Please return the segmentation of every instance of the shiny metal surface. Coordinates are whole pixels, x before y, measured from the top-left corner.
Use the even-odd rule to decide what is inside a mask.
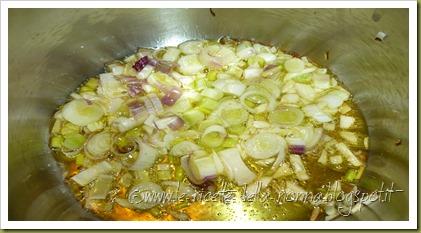
[[[404,192],[393,195],[390,203],[376,203],[354,216],[343,220],[408,220],[408,27],[408,11],[404,9],[265,9],[258,10],[246,9],[214,9],[215,16],[205,9],[10,9],[9,17],[9,220],[70,220],[97,219],[93,215],[83,210],[63,183],[61,172],[48,147],[48,134],[49,120],[56,107],[64,102],[67,96],[88,76],[100,72],[105,62],[130,54],[138,47],[173,45],[191,38],[218,38],[223,36],[267,42],[308,57],[320,65],[330,68],[353,94],[368,124],[371,149],[366,176],[374,177],[388,185],[392,182]],[[379,30],[389,34],[382,43],[373,39]],[[324,56],[329,50],[329,60]]]

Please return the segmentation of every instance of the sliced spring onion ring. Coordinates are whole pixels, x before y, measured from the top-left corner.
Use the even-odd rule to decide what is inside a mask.
[[[202,134],[201,141],[204,144],[210,147],[217,147],[221,145],[224,141],[227,134],[225,128],[219,125],[212,125],[205,129],[204,133]]]
[[[82,171],[71,178],[74,181],[80,185],[83,186],[87,185],[87,184],[96,179],[99,175],[108,173],[112,171],[112,166],[106,161],[102,161],[92,166],[87,169]]]
[[[269,133],[259,133],[248,140],[246,141],[245,146],[245,150],[247,154],[251,157],[255,159],[266,159],[271,157],[277,154],[279,151],[284,150],[284,146],[285,144],[283,138],[280,137],[275,134]]]
[[[246,165],[242,159],[239,150],[236,148],[232,148],[221,151],[218,151],[218,155],[221,161],[224,166],[225,171],[225,175],[230,179],[234,181],[238,185],[242,185],[249,184],[255,180],[256,176]]]
[[[131,167],[128,169],[133,170],[144,170],[149,168],[152,167],[158,157],[158,151],[154,148],[149,145],[149,144],[139,141],[137,141],[137,142],[139,146],[139,153],[138,157]]]
[[[268,118],[269,122],[273,124],[278,124],[284,126],[296,126],[300,124],[301,124],[304,119],[304,113],[300,110],[298,108],[290,107],[284,107],[280,109],[270,112]]]
[[[112,138],[111,134],[107,131],[103,131],[101,132],[93,135],[89,138],[87,143],[85,147],[85,152],[88,157],[95,160],[100,159],[107,157],[107,153],[111,148],[111,138]]]
[[[85,126],[91,123],[98,121],[104,114],[103,109],[98,105],[94,103],[89,103],[82,99],[78,99],[70,102],[64,105],[62,112],[64,118],[74,124],[80,126]]]
[[[196,144],[192,142],[188,141],[184,141],[177,144],[172,147],[169,153],[174,156],[177,157],[179,157],[192,154],[196,151],[201,150],[201,148]]]

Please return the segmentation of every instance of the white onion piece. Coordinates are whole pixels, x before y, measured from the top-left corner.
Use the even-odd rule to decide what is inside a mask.
[[[137,73],[136,77],[139,79],[143,79],[143,80],[148,78],[151,74],[153,72],[154,68],[152,65],[146,65],[141,71]]]
[[[218,45],[212,45],[202,49],[202,50],[199,55],[200,62],[206,66],[212,69],[217,69],[235,62],[238,61],[238,58],[232,50],[224,46]]]
[[[259,78],[261,75],[263,71],[261,68],[251,67],[247,67],[249,68],[245,69],[243,74],[244,78],[249,80]]]
[[[354,124],[355,120],[355,118],[350,116],[342,115],[340,117],[340,128],[344,129],[348,129],[349,128]]]
[[[246,59],[252,56],[256,53],[255,49],[253,48],[251,43],[248,41],[243,41],[237,46],[236,50],[236,54],[239,58],[244,59]]]
[[[155,126],[159,129],[163,129],[170,128],[173,130],[177,130],[181,128],[184,124],[184,122],[180,117],[176,116],[170,116],[172,117],[168,117],[159,119],[155,119],[154,122]]]
[[[116,119],[112,122],[113,126],[114,126],[121,132],[125,132],[142,124],[145,120],[147,116],[148,115],[142,115],[141,117],[133,118],[120,117]]]
[[[341,154],[345,156],[345,157],[348,161],[348,162],[352,164],[352,165],[357,167],[362,165],[362,164],[359,160],[352,152],[344,143],[339,143],[335,145],[337,149]]]
[[[276,60],[277,57],[275,57],[277,56],[271,53],[261,53],[259,54],[258,55],[258,56],[265,60],[266,63],[271,63]]]
[[[301,59],[297,58],[293,58],[288,60],[284,63],[284,66],[287,71],[292,73],[296,73],[301,72],[304,68],[304,63]]]
[[[161,100],[158,98],[156,94],[151,94],[150,96],[149,94],[149,99],[150,99],[156,112],[159,113],[161,113],[164,109],[162,105]]]
[[[290,162],[296,175],[298,179],[302,181],[307,180],[310,178],[306,171],[303,163],[300,156],[295,154],[290,154]]]
[[[90,158],[95,160],[98,159],[102,159],[106,157],[107,156],[107,152],[111,149],[111,134],[107,131],[103,131],[94,135],[89,138],[87,144],[86,142],[85,149],[86,155]]]
[[[166,61],[175,62],[178,58],[181,52],[179,49],[172,47],[168,47],[165,54],[163,55],[162,60]]]
[[[298,95],[305,99],[311,101],[315,99],[316,93],[314,89],[309,85],[298,83],[296,83],[295,86],[296,92],[297,90]]]
[[[307,105],[302,108],[302,109],[307,116],[311,117],[317,121],[321,123],[329,122],[333,120],[332,119],[331,116],[324,112],[319,108],[319,106],[313,104],[311,105]]]
[[[87,198],[93,200],[104,200],[111,189],[112,187],[112,183],[114,179],[113,176],[104,174],[100,174],[102,175],[99,175],[95,182],[93,187],[90,190]]]
[[[190,169],[189,160],[190,160],[190,156],[188,155],[181,157],[180,162],[180,164],[184,171],[186,175],[190,182],[192,182],[194,184],[199,185],[205,182],[205,180],[200,180],[195,178],[195,177]]]
[[[152,182],[143,182],[132,187],[130,191],[128,192],[128,196],[127,200],[131,205],[132,206],[137,209],[144,210],[149,209],[159,204],[160,204],[160,198],[163,193],[163,191],[161,187],[157,184]]]
[[[329,88],[330,86],[330,79],[329,75],[325,74],[319,74],[315,73],[317,74],[313,74],[312,78],[315,87],[323,90]]]
[[[111,98],[122,97],[126,95],[127,91],[126,87],[119,81],[115,79],[113,74],[111,73],[104,73],[99,75],[100,79],[100,84],[98,88],[98,93],[103,95],[108,98]]]
[[[190,168],[191,171],[194,177],[198,180],[202,180],[211,179],[216,177],[218,173],[217,170],[215,163],[212,157],[210,156],[196,157],[198,156],[190,156],[189,164]]]
[[[158,152],[157,150],[146,143],[139,141],[137,141],[137,142],[139,146],[139,152],[138,156],[136,160],[129,169],[132,170],[144,170],[152,167],[158,157]]]
[[[111,172],[112,170],[112,166],[106,161],[102,161],[92,166],[87,169],[82,171],[71,178],[74,181],[80,185],[83,186],[87,185],[87,184],[96,179],[99,175]]]
[[[225,174],[228,178],[232,180],[238,185],[242,185],[251,183],[255,180],[256,176],[246,165],[242,159],[239,150],[236,148],[232,148],[217,152],[225,169]]]
[[[315,128],[312,133],[310,137],[306,140],[306,146],[307,150],[309,150],[315,147],[318,143],[323,135],[323,129],[321,128]]]
[[[199,54],[203,46],[203,41],[193,40],[189,41],[187,41],[180,44],[178,47],[180,49],[182,53],[187,54]]]
[[[246,141],[245,146],[245,150],[247,154],[251,157],[255,159],[266,159],[271,157],[275,155],[280,151],[285,149],[286,144],[284,139],[275,134],[269,133],[259,133],[250,139]]]
[[[98,121],[104,114],[103,109],[98,105],[94,103],[89,103],[82,99],[77,99],[70,102],[64,105],[62,112],[63,118],[72,123],[79,126],[85,126],[91,123]]]
[[[203,65],[201,64],[197,55],[185,55],[187,56],[182,56],[178,61],[179,69],[182,74],[188,75],[192,75],[197,73],[203,70]]]
[[[237,96],[241,96],[241,95],[244,91],[246,89],[246,85],[241,82],[240,80],[232,79],[219,79],[213,83],[214,87],[219,90],[225,93],[230,94]]]
[[[327,104],[329,108],[336,108],[340,107],[343,103],[345,101],[349,99],[350,95],[347,91],[343,90],[334,90],[332,91],[331,91],[327,94],[319,98],[318,101]]]
[[[177,157],[181,157],[181,156],[193,154],[196,151],[201,150],[201,147],[200,147],[194,143],[189,141],[183,141],[173,146],[170,151],[170,154]]]

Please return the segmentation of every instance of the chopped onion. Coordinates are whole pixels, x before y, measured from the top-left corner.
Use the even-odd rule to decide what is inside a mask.
[[[141,71],[136,74],[136,77],[142,80],[144,80],[148,78],[152,73],[154,69],[155,68],[151,65],[146,65]]]
[[[88,199],[95,200],[104,200],[111,189],[112,187],[112,183],[114,179],[111,175],[110,175],[103,174],[99,175],[95,182],[93,186],[89,191],[88,195]]]
[[[120,132],[125,132],[140,125],[145,121],[146,117],[146,115],[142,115],[142,117],[134,118],[136,119],[132,118],[120,117],[114,120],[112,123]]]
[[[313,81],[315,87],[323,90],[329,88],[330,88],[330,79],[329,75],[325,74],[320,74],[315,73],[312,77]]]
[[[237,96],[241,96],[241,95],[244,91],[246,89],[246,85],[241,82],[240,80],[232,79],[219,79],[213,83],[214,87],[219,90],[225,93],[230,94]]]
[[[284,149],[284,145],[286,145],[283,139],[284,138],[282,138],[275,134],[269,133],[259,133],[248,140],[246,141],[245,146],[245,150],[247,154],[251,157],[255,159],[266,159],[271,157],[277,154],[279,151]]]
[[[208,180],[212,179],[216,177],[218,173],[217,170],[215,163],[212,157],[210,156],[201,156],[203,157],[190,156],[189,165],[191,171],[196,180]]]
[[[162,59],[165,61],[175,62],[178,58],[181,52],[179,49],[173,47],[169,47],[166,49],[166,53],[163,55]]]
[[[246,59],[254,55],[255,53],[255,49],[254,49],[249,41],[243,41],[245,42],[241,42],[237,47],[236,55],[240,58],[242,59]]]
[[[217,100],[221,99],[223,96],[222,90],[221,92],[220,90],[213,88],[208,88],[204,89],[201,93],[201,95],[212,99]]]
[[[342,115],[340,117],[340,128],[344,129],[348,129],[349,128],[354,124],[355,120],[355,118],[350,116]]]
[[[203,41],[193,40],[189,41],[187,41],[180,44],[178,47],[180,49],[182,53],[187,54],[199,54],[203,46]]]
[[[340,131],[339,134],[342,138],[346,140],[350,143],[354,145],[357,145],[358,141],[358,137],[357,136],[354,132],[344,131]]]
[[[255,79],[259,78],[261,75],[263,71],[261,68],[251,67],[247,67],[249,68],[245,69],[243,74],[244,78],[248,80]]]
[[[277,56],[271,53],[261,53],[259,54],[258,55],[258,56],[264,59],[266,63],[271,63],[275,61],[277,57],[275,57]]]
[[[107,153],[111,148],[111,134],[107,131],[102,131],[102,132],[95,134],[89,138],[87,143],[85,146],[85,152],[88,157],[95,160],[102,159],[107,157]]]
[[[87,185],[87,184],[96,179],[99,175],[111,172],[112,170],[112,166],[106,161],[102,161],[92,166],[87,169],[80,172],[71,178],[74,181],[80,185],[83,186]]]
[[[270,112],[268,117],[269,121],[273,124],[278,124],[284,126],[295,126],[301,124],[304,119],[304,115],[302,111],[297,108],[291,107],[286,107]]]
[[[340,107],[343,103],[345,101],[349,99],[350,94],[346,91],[342,89],[340,90],[334,90],[329,92],[325,95],[319,98],[318,101],[327,104],[329,108],[336,108]]]
[[[145,106],[139,101],[137,100],[136,100],[129,102],[127,105],[130,111],[133,116],[136,116],[147,110],[146,109]]]
[[[335,155],[337,156],[333,156],[329,157],[329,160],[331,164],[336,165],[340,164],[344,161],[343,160],[341,155]]]
[[[123,84],[121,82],[114,78],[114,75],[110,73],[99,74],[100,80],[100,84],[98,88],[98,93],[108,98],[114,98],[126,96],[127,90]]]
[[[186,155],[180,158],[180,164],[184,171],[186,175],[190,182],[191,182],[196,185],[204,184],[205,180],[196,179],[192,172],[190,168],[189,162],[190,158],[190,155]]]
[[[184,141],[177,144],[172,147],[169,153],[174,156],[177,157],[181,157],[181,156],[193,154],[196,150],[197,151],[202,149],[197,145],[196,144],[189,141]]]
[[[310,101],[314,100],[316,94],[314,89],[309,85],[305,84],[297,83],[295,84],[295,88],[297,91],[298,95],[307,100]]]
[[[302,181],[307,180],[310,178],[307,173],[306,171],[303,163],[300,156],[295,154],[290,154],[290,162],[296,175],[298,179]]]
[[[312,105],[307,105],[302,108],[302,109],[307,116],[311,117],[317,121],[321,123],[329,122],[332,121],[332,118],[326,113],[321,110],[317,105],[311,104]]]
[[[166,118],[156,119],[154,121],[154,125],[159,129],[163,129],[170,128],[173,130],[177,130],[184,126],[184,121],[180,118],[177,116],[171,116]]]
[[[256,86],[250,86],[242,96],[241,94],[240,100],[242,104],[249,112],[254,113],[261,113],[267,111],[272,111],[275,107],[276,103],[275,102],[275,97],[271,95],[269,91],[267,89]],[[251,104],[252,106],[249,105]]]
[[[348,161],[350,163],[354,166],[358,167],[362,165],[362,164],[359,160],[352,152],[344,143],[337,143],[335,145],[337,149]]]
[[[214,44],[216,45],[211,45],[203,49],[202,50],[199,55],[200,62],[206,66],[211,69],[218,69],[226,65],[236,62],[238,58],[232,50],[225,46],[220,46],[222,45]]]
[[[223,142],[227,134],[225,128],[219,125],[212,125],[205,129],[205,130],[202,135],[201,140],[202,143],[210,147],[216,147],[220,146]]]
[[[133,164],[129,169],[132,170],[144,170],[149,168],[152,167],[158,157],[158,151],[154,148],[149,145],[149,144],[139,141],[137,141],[139,148],[139,154],[136,160]]]
[[[301,72],[304,68],[304,63],[301,59],[297,58],[293,58],[288,60],[284,63],[284,66],[287,71],[292,73],[296,73]]]
[[[150,61],[148,57],[149,56],[145,56],[136,61],[134,65],[132,66],[135,70],[139,72],[139,71],[143,70],[143,69]]]
[[[162,104],[169,106],[170,106],[174,105],[177,101],[182,95],[182,93],[180,89],[178,88],[173,88],[166,92],[165,95],[161,98]]]
[[[246,165],[242,159],[239,150],[236,148],[231,148],[218,152],[218,155],[225,169],[225,175],[227,175],[229,179],[233,180],[237,185],[242,185],[251,183],[256,177],[256,176]]]
[[[193,75],[203,70],[204,67],[203,66],[200,62],[198,57],[199,56],[191,54],[193,55],[189,55],[183,56],[178,60],[179,70],[182,74],[189,75]]]
[[[104,114],[103,109],[98,105],[94,103],[89,104],[85,100],[77,99],[70,102],[64,105],[62,112],[63,117],[67,120],[76,125],[81,126],[85,126],[91,123],[98,121]]]
[[[230,127],[228,126],[239,125],[247,121],[249,116],[249,115],[247,111],[243,109],[241,105],[226,105],[226,107],[221,109],[220,116],[225,126]]]
[[[161,203],[163,199],[164,193],[162,189],[158,184],[151,182],[143,182],[132,187],[130,191],[128,193],[127,199],[128,201],[131,205],[132,206],[137,209],[144,210],[149,209]]]
[[[156,94],[155,95],[154,93],[149,95],[149,98],[151,101],[156,113],[160,113],[164,110],[160,99],[158,98]]]

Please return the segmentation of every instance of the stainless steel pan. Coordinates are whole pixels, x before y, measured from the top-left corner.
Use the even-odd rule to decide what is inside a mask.
[[[368,167],[365,177],[383,181],[388,185],[392,182],[405,193],[394,194],[390,203],[377,203],[346,220],[408,220],[408,22],[408,10],[402,9],[213,9],[215,16],[207,9],[10,9],[9,14],[9,194],[9,220],[74,220],[97,219],[93,215],[83,210],[63,183],[61,172],[48,147],[48,134],[49,120],[56,107],[64,102],[69,94],[88,76],[100,72],[104,62],[130,54],[138,47],[173,45],[191,38],[216,38],[227,36],[243,39],[254,39],[279,46],[287,51],[293,51],[331,69],[353,94],[367,122],[371,139]],[[389,35],[381,42],[373,39],[380,30]]]

